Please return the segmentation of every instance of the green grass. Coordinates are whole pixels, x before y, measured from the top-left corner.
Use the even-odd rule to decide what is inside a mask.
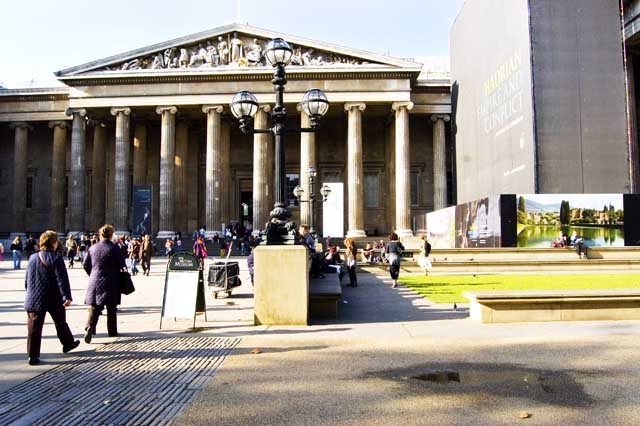
[[[465,291],[510,290],[557,290],[590,289],[629,288],[640,288],[640,274],[582,274],[580,275],[504,275],[450,276],[409,276],[401,277],[399,281],[416,292],[426,297],[435,303],[465,303],[469,301],[461,295]]]

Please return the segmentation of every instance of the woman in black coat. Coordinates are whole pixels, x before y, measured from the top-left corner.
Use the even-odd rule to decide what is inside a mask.
[[[90,305],[88,318],[86,323],[84,341],[89,344],[96,331],[97,322],[105,306],[107,310],[107,330],[110,337],[118,336],[117,325],[117,307],[121,302],[121,295],[119,283],[119,274],[126,266],[124,258],[119,247],[111,241],[114,231],[113,225],[104,225],[99,231],[100,241],[90,247],[83,263],[83,268],[90,276],[84,304]]]
[[[385,246],[385,256],[390,265],[389,269],[392,281],[393,281],[392,287],[394,288],[397,287],[397,281],[399,276],[401,260],[402,260],[401,255],[404,250],[404,247],[400,241],[396,233],[391,233],[389,236],[389,242]]]
[[[27,322],[28,334],[27,341],[28,361],[29,365],[38,365],[40,355],[42,331],[46,313],[49,313],[55,325],[58,337],[63,346],[63,352],[66,353],[74,349],[79,345],[79,341],[75,340],[66,321],[66,314],[65,307],[71,305],[72,299],[69,281],[63,258],[56,251],[58,244],[57,232],[51,231],[45,231],[40,238],[40,245],[41,251],[30,256],[26,272],[25,286],[26,290],[25,306],[28,316]]]

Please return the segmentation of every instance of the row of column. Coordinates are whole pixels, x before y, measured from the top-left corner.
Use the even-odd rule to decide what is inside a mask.
[[[155,110],[161,117],[159,238],[173,237],[176,220],[175,205],[187,205],[187,195],[185,190],[188,131],[186,125],[179,124],[176,135],[176,106],[160,106]],[[207,117],[205,221],[209,236],[230,220],[229,203],[223,201],[229,199],[230,163],[230,141],[229,126],[221,120],[223,105],[203,105],[202,110]],[[364,237],[364,182],[362,136],[362,113],[367,109],[364,102],[351,102],[343,105],[348,117],[347,153],[348,227],[347,237]],[[395,102],[392,106],[395,116],[395,156],[396,232],[402,236],[411,235],[410,153],[409,112],[414,105],[410,102]],[[72,116],[71,133],[71,169],[69,185],[69,231],[74,232],[86,231],[85,214],[85,188],[86,162],[85,157],[86,109],[68,109],[67,114]],[[114,224],[116,232],[123,233],[129,228],[129,186],[128,172],[130,165],[130,108],[111,108],[111,114],[116,117],[115,151]],[[274,162],[273,139],[270,134],[254,134],[253,221],[255,229],[261,229],[268,220],[273,201],[272,187]],[[67,121],[56,121],[49,124],[53,131],[52,177],[51,184],[51,221],[54,228],[63,231],[65,226],[64,194]],[[14,213],[16,231],[24,231],[26,171],[29,125],[25,123],[14,123],[15,134]],[[92,188],[93,224],[104,223],[105,200],[104,193],[106,177],[105,163],[106,129],[103,123],[88,121],[94,126],[93,172]],[[434,211],[447,206],[445,123],[449,121],[449,115],[432,115],[433,137]],[[133,138],[134,185],[143,184],[146,179],[146,126],[136,125]],[[300,184],[306,191],[309,187],[309,167],[317,168],[314,133],[302,133],[301,137]],[[270,106],[263,104],[255,115],[256,128],[268,128]],[[301,223],[310,223],[310,203],[302,202],[300,209]],[[301,110],[301,127],[309,127],[309,117]],[[176,166],[180,168],[181,173],[175,173]]]

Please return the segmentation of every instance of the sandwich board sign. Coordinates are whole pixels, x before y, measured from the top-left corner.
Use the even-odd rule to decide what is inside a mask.
[[[195,328],[196,316],[197,313],[204,313],[206,322],[206,310],[203,273],[199,261],[192,253],[180,252],[171,256],[168,262],[166,273],[162,308],[160,322],[160,329],[162,326],[162,320],[166,317],[173,317],[174,319],[193,319],[193,328]]]

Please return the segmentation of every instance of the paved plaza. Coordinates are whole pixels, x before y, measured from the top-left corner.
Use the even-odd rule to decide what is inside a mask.
[[[93,341],[64,356],[50,321],[45,324],[41,366],[28,367],[25,354],[24,271],[11,271],[9,262],[3,262],[0,271],[0,425],[57,424],[118,425],[159,424],[192,425],[326,425],[511,425],[519,423],[533,425],[636,425],[640,411],[636,385],[640,377],[640,321],[540,323],[479,325],[469,320],[465,307],[454,312],[449,305],[434,305],[406,288],[391,289],[386,275],[360,273],[358,288],[344,288],[340,319],[317,321],[309,327],[254,327],[252,294],[245,262],[241,262],[242,285],[232,298],[215,299],[207,292],[207,320],[198,314],[196,330],[190,330],[191,321],[167,319],[159,331],[165,260],[154,258],[151,277],[135,276],[136,292],[125,299],[119,313],[120,338],[106,338],[106,322],[102,318]],[[82,303],[87,277],[78,267],[69,271],[75,303],[67,312],[71,329],[81,338],[86,312]],[[517,416],[524,410],[532,416],[524,421]]]

